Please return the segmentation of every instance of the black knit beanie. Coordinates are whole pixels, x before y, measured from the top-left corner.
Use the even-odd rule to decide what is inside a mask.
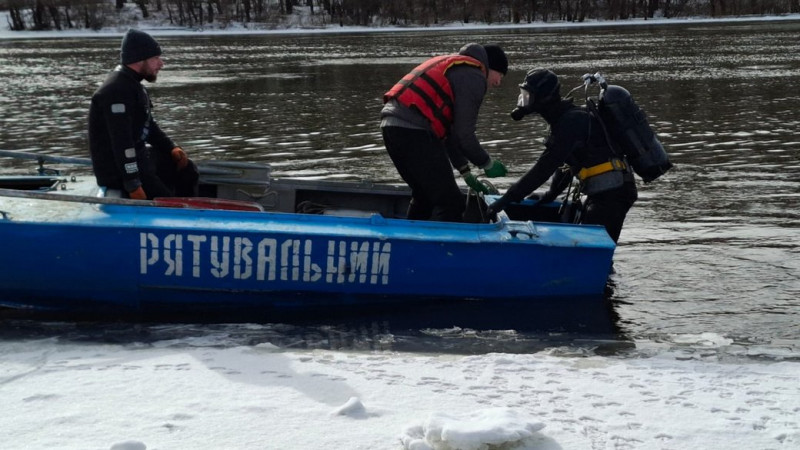
[[[133,29],[129,29],[123,38],[120,51],[121,63],[124,65],[142,61],[155,56],[160,56],[162,53],[160,46],[150,35],[142,31]]]
[[[488,63],[489,69],[494,70],[503,74],[506,75],[508,70],[508,61],[505,53],[502,48],[497,45],[491,44],[483,46],[488,56]]]

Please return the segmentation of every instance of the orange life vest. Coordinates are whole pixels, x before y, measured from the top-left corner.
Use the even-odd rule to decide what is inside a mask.
[[[486,70],[479,60],[468,56],[455,54],[436,57],[430,59],[419,65],[392,87],[389,91],[384,94],[384,103],[395,98],[399,103],[407,107],[414,107],[428,119],[435,134],[441,139],[446,136],[453,120],[453,107],[454,97],[449,81],[445,75],[447,70],[456,65],[466,64],[478,68],[486,74]]]

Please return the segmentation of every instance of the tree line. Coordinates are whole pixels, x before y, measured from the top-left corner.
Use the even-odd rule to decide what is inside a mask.
[[[124,23],[122,12],[135,11],[135,17],[127,20],[160,18],[170,25],[183,27],[224,26],[234,23],[263,28],[283,27],[302,7],[304,20],[300,26],[318,26],[336,24],[343,26],[427,26],[452,23],[488,23],[581,22],[587,20],[624,20],[634,18],[671,18],[695,16],[718,17],[753,15],[777,15],[800,12],[800,0],[129,0],[0,0],[0,8],[8,11],[8,25],[13,31],[29,30],[99,29]]]

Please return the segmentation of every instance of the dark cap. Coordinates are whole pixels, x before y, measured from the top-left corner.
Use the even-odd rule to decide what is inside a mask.
[[[508,61],[505,53],[502,48],[497,45],[491,44],[483,46],[487,54],[489,69],[494,70],[503,74],[506,75],[508,70]]]
[[[142,31],[133,29],[129,29],[124,36],[122,42],[120,55],[122,64],[129,64],[145,60],[152,57],[161,55],[162,53],[160,46],[150,35]]]

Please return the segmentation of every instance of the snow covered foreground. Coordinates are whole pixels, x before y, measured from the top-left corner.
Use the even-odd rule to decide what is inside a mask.
[[[546,351],[534,354],[430,355],[389,352],[354,352],[280,349],[269,343],[225,348],[213,344],[179,340],[140,344],[108,344],[65,342],[54,339],[0,341],[0,389],[4,414],[0,415],[0,441],[6,449],[112,449],[116,450],[171,449],[505,449],[765,449],[800,448],[800,362],[709,361],[701,355],[687,359],[670,351],[636,358],[556,356]]]

